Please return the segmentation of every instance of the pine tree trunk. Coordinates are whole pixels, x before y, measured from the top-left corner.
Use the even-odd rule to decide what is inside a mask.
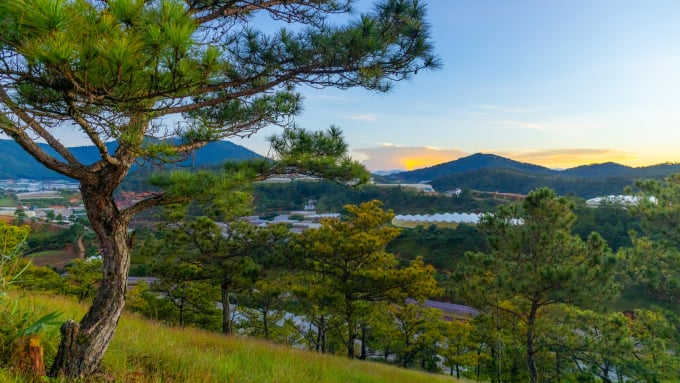
[[[354,343],[357,336],[355,326],[354,319],[353,302],[349,297],[345,297],[345,319],[347,327],[347,341],[346,345],[347,349],[347,357],[354,360],[355,356]]]
[[[327,330],[325,320],[325,316],[321,315],[320,318],[319,334],[321,346],[321,353],[326,353],[327,351]]]
[[[184,327],[184,308],[186,300],[185,297],[186,291],[182,291],[182,296],[183,297],[179,298],[179,307],[178,305],[179,313],[179,317],[178,324],[180,327]]]
[[[269,309],[265,307],[262,311],[263,317],[263,326],[264,336],[266,340],[269,340],[269,326],[268,319],[269,321],[268,314]]]
[[[320,318],[318,323],[316,327],[317,327],[316,346],[316,351],[319,352],[324,353],[325,351],[324,346],[326,346],[322,344],[323,340],[324,324],[324,318],[323,314]]]
[[[61,376],[69,378],[79,378],[89,376],[96,372],[113,336],[123,309],[127,284],[127,276],[130,264],[130,239],[128,233],[128,222],[122,218],[111,194],[99,188],[81,184],[81,191],[91,225],[98,238],[103,264],[103,271],[101,283],[95,299],[83,319],[78,323],[69,319],[61,328],[62,339],[49,376]]]
[[[530,380],[531,383],[538,383],[538,376],[535,360],[535,352],[534,337],[535,323],[538,306],[537,301],[533,301],[530,310],[527,320],[527,336],[526,351],[528,368]]]
[[[362,324],[360,328],[361,330],[361,350],[360,359],[364,361],[367,357],[367,334],[368,330],[366,326]]]
[[[226,279],[221,282],[221,292],[222,314],[222,330],[223,334],[232,334],[233,328],[231,318],[230,301],[229,303],[230,282]]]

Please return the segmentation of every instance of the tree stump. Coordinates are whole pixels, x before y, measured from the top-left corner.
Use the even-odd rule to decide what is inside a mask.
[[[45,376],[46,372],[43,358],[44,354],[44,350],[39,337],[37,336],[28,336],[17,339],[14,343],[14,350],[12,358],[12,366],[18,371],[22,373],[29,373],[35,376]]]

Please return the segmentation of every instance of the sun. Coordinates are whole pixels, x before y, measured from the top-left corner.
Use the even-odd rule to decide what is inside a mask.
[[[431,158],[405,158],[400,161],[406,170],[412,170],[422,168],[436,164],[437,162]]]

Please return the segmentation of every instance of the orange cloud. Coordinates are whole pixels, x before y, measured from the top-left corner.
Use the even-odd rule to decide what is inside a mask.
[[[393,145],[385,145],[376,148],[356,149],[353,150],[353,156],[358,159],[370,170],[411,170],[439,164],[451,161],[470,154],[456,149],[444,150],[435,148],[423,147],[401,147]]]
[[[656,164],[674,159],[658,155],[659,159],[641,155],[635,152],[613,149],[589,149],[567,148],[565,149],[551,149],[531,151],[485,150],[484,153],[492,153],[518,161],[540,165],[552,168],[569,168],[577,166],[608,162],[615,162],[630,166],[643,166]],[[472,154],[456,149],[441,149],[426,147],[402,147],[389,144],[374,148],[355,149],[352,154],[354,158],[360,160],[370,171],[381,170],[412,170],[452,161]]]
[[[566,149],[551,149],[536,151],[495,151],[492,153],[506,157],[511,158],[517,161],[526,162],[553,168],[569,168],[581,165],[587,165],[608,162],[614,162],[629,165],[637,165],[639,158],[636,153],[613,149],[588,149],[568,148]]]

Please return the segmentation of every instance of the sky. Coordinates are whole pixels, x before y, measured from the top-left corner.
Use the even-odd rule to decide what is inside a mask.
[[[641,166],[667,162],[680,162],[680,13],[680,1],[568,0],[420,0],[426,5],[435,51],[443,65],[440,70],[419,72],[413,79],[397,83],[394,90],[385,94],[365,90],[301,89],[305,97],[304,110],[295,120],[298,126],[314,130],[337,126],[343,130],[353,158],[362,161],[369,170],[414,169],[449,161],[478,152],[493,153],[521,161],[557,168],[612,161],[632,166]],[[264,139],[276,130],[266,129],[251,139],[234,141],[264,155],[268,151]],[[371,1],[359,2],[361,8]]]
[[[302,113],[295,120],[297,126],[312,130],[323,130],[334,124],[342,129],[350,148],[350,155],[371,170],[409,170],[446,162],[479,152],[495,154],[553,168],[562,168],[612,161],[631,166],[641,166],[680,161],[680,16],[680,0],[419,0],[426,6],[435,52],[443,66],[440,70],[421,71],[411,79],[400,82],[387,94],[358,89],[343,90],[300,88],[305,99]],[[267,138],[281,128],[266,128],[248,139],[232,141],[264,155],[268,152]],[[81,139],[74,135],[62,139],[69,146],[85,145]],[[266,30],[274,25],[259,18],[253,27]],[[357,9],[369,9],[374,0],[358,0]]]

